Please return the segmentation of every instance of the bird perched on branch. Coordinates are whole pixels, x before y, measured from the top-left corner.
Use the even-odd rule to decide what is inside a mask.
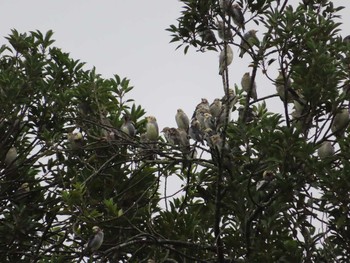
[[[287,103],[291,103],[296,98],[296,94],[294,94],[291,92],[292,88],[291,90],[292,83],[289,77],[283,75],[282,71],[280,71],[278,76],[275,81],[276,90],[281,100],[284,101],[286,100],[286,95],[287,97]]]
[[[14,164],[15,160],[16,160],[18,155],[17,152],[16,147],[11,147],[6,154],[5,158],[4,162],[5,161],[6,166],[9,166]]]
[[[175,118],[178,128],[185,130],[187,132],[189,128],[189,119],[185,112],[181,109],[178,109],[176,114],[175,117]]]
[[[230,41],[233,37],[232,31],[231,30],[228,25],[225,25],[224,22],[220,21],[217,21],[218,32],[218,36],[223,40],[226,41]]]
[[[243,38],[240,45],[241,46],[241,50],[239,56],[241,59],[246,52],[248,50],[252,47],[254,46],[258,46],[260,42],[256,35],[257,31],[258,30],[249,30],[248,32],[244,34]]]
[[[247,95],[249,91],[251,86],[251,81],[252,79],[249,72],[245,72],[241,80],[241,83],[243,90],[247,92]],[[256,85],[255,81],[254,81],[251,92],[251,97],[255,100],[257,100],[257,96]]]
[[[226,50],[224,47],[223,49],[220,53],[219,58],[219,75],[222,75],[225,69],[232,63],[233,59],[233,52],[230,46],[228,45],[226,45]]]
[[[323,141],[319,149],[318,150],[318,155],[320,158],[321,159],[325,159],[330,157],[334,155],[335,151],[333,146],[332,146],[331,142],[327,141]]]
[[[238,27],[243,29],[243,32],[245,29],[244,23],[245,23],[244,15],[243,15],[241,7],[236,3],[234,3],[229,10],[229,13],[233,20],[233,21]]]
[[[222,106],[222,102],[221,101],[219,98],[218,98],[214,99],[214,100],[212,104],[210,104],[209,110],[211,115],[216,118],[220,115],[221,110]]]
[[[342,136],[344,133],[349,123],[350,119],[349,113],[348,109],[344,109],[346,108],[342,109],[338,112],[336,114],[334,117],[333,122],[331,128],[332,132],[336,134],[337,135]]]
[[[155,117],[153,116],[150,116],[146,117],[147,122],[146,127],[146,138],[150,141],[157,141],[159,135],[159,131],[157,121]]]
[[[125,114],[123,118],[124,118],[124,122],[121,127],[121,131],[125,133],[126,134],[131,137],[135,137],[136,133],[136,130],[134,124],[131,120],[129,115]]]
[[[87,255],[92,254],[100,248],[103,242],[104,238],[104,233],[101,228],[97,227],[99,226],[94,226],[92,229],[93,234],[89,239],[85,248],[80,258],[79,262],[82,260],[83,256]]]

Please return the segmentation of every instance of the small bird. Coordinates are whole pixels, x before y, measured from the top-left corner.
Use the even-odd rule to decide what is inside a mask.
[[[242,89],[248,93],[251,87],[251,77],[249,72],[245,72],[241,80]],[[251,97],[255,100],[257,100],[257,96],[256,85],[255,81],[254,81],[251,92]]]
[[[199,36],[202,38],[202,42],[207,44],[211,43],[215,43],[217,42],[214,32],[208,28],[204,29],[204,30],[199,32]]]
[[[70,144],[70,146],[71,150],[76,151],[82,149],[82,148],[84,145],[84,141],[83,136],[81,132],[76,132],[78,133],[68,133],[67,136],[68,141]]]
[[[179,144],[182,148],[184,150],[189,150],[189,148],[188,148],[190,144],[189,142],[189,138],[186,131],[184,129],[178,128],[177,131],[178,136],[179,140]]]
[[[189,130],[189,135],[193,140],[198,142],[203,143],[204,136],[202,130],[200,123],[196,118],[192,119],[191,124]]]
[[[229,88],[227,96],[226,94],[223,96],[221,100],[223,105],[228,105],[228,108],[231,109],[232,109],[234,105],[238,102],[238,98],[235,94],[235,91],[233,89]]]
[[[344,43],[349,44],[350,44],[350,35],[349,35],[347,36],[343,39],[343,41]]]
[[[219,59],[219,75],[222,75],[225,69],[232,63],[233,59],[233,52],[230,46],[228,45],[226,45],[226,50],[225,48],[220,52]]]
[[[83,255],[90,254],[91,254],[98,250],[101,246],[103,242],[104,238],[104,232],[98,226],[94,226],[92,229],[93,234],[89,239],[87,244],[83,252]]]
[[[222,103],[220,99],[218,98],[214,99],[214,100],[212,104],[210,104],[209,109],[211,115],[216,118],[220,115],[221,110],[222,106]]]
[[[349,123],[350,119],[348,109],[342,109],[335,115],[331,128],[332,132],[336,134],[337,135],[343,135],[343,134]]]
[[[220,21],[217,22],[218,31],[218,35],[222,40],[226,41],[230,41],[233,37],[233,35],[231,29],[227,26],[229,25],[225,25],[224,22]]]
[[[210,112],[209,109],[203,108],[198,110],[197,109],[195,116],[195,118],[199,121],[200,125],[200,126],[202,129],[205,128],[204,118],[205,114]]]
[[[185,130],[187,132],[189,128],[189,119],[185,112],[181,109],[178,109],[176,114],[175,117],[175,118],[178,128]]]
[[[147,121],[146,126],[146,136],[149,141],[155,141],[157,140],[159,135],[159,131],[157,121],[155,117],[153,116],[149,116],[147,117],[146,118]]]
[[[219,3],[220,8],[221,12],[225,15],[228,15],[229,14],[231,10],[232,4],[234,0],[220,0]]]
[[[205,110],[209,111],[210,106],[208,100],[204,98],[202,98],[200,103],[196,106],[195,110],[192,116],[192,118],[195,118],[196,115],[199,110]]]
[[[241,49],[239,56],[241,59],[246,52],[248,50],[252,47],[254,46],[258,46],[260,42],[256,35],[257,31],[258,30],[249,30],[248,32],[244,34],[243,38],[240,45]]]
[[[284,101],[286,100],[286,94],[287,96],[287,103],[289,103],[293,102],[293,98],[295,98],[295,97],[291,92],[291,85],[292,85],[291,81],[289,77],[285,79],[282,72],[280,71],[278,76],[275,81],[276,90],[281,100]],[[287,94],[285,93],[285,89],[286,87]]]
[[[124,122],[121,127],[121,131],[125,133],[126,134],[131,137],[135,137],[136,135],[136,130],[134,124],[131,120],[129,115],[125,114],[123,118],[124,118]]]
[[[221,111],[219,115],[216,120],[216,129],[219,130],[224,125],[227,117],[227,122],[230,122],[231,118],[231,110],[232,108],[227,109],[227,107],[224,103],[224,105],[222,105]]]
[[[162,131],[161,132],[163,133],[166,140],[169,144],[174,145],[178,145],[179,143],[179,135],[177,133],[179,132],[174,128],[164,127]]]
[[[17,148],[13,146],[13,147],[10,148],[6,154],[4,162],[5,162],[6,166],[8,166],[13,165],[18,156],[18,154],[16,149]]]
[[[212,148],[213,148],[219,151],[220,153],[222,149],[223,140],[219,134],[215,134],[211,136],[210,136],[209,140],[210,140],[209,146]]]
[[[324,141],[318,149],[318,155],[322,160],[330,157],[334,155],[335,151],[333,146],[332,145],[330,141]]]
[[[240,29],[241,27],[244,32],[245,28],[244,24],[245,22],[244,15],[243,15],[241,7],[236,3],[234,4],[232,4],[231,9],[230,7],[229,13],[232,18],[234,23],[235,23]]]
[[[215,120],[211,114],[209,113],[204,113],[204,129],[211,128],[209,129],[215,130]]]

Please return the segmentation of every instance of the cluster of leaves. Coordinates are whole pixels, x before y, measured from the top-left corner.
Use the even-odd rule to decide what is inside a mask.
[[[252,59],[252,83],[258,70],[272,81],[270,74],[278,68],[281,73],[285,95],[293,96],[290,100],[282,99],[280,113],[270,113],[266,107],[265,101],[277,95],[273,94],[254,101],[248,96],[240,100],[244,110],[245,118],[230,122],[224,135],[230,150],[230,165],[225,167],[225,156],[218,160],[212,157],[213,169],[205,166],[193,175],[192,187],[188,192],[194,202],[188,208],[188,213],[195,217],[199,225],[207,229],[202,229],[208,244],[214,246],[216,251],[208,249],[197,256],[204,261],[217,257],[221,263],[223,258],[251,262],[341,262],[349,260],[348,226],[350,218],[350,186],[348,182],[349,152],[348,130],[340,134],[331,129],[337,115],[343,108],[348,109],[349,57],[349,45],[339,34],[338,12],[343,7],[335,7],[331,1],[304,1],[293,6],[286,1],[235,1],[243,8],[245,16],[250,13],[252,22],[263,26],[263,36],[257,49],[247,52]],[[205,30],[217,31],[217,20],[225,19],[218,1],[194,1],[181,1],[184,5],[178,25],[171,25],[168,30],[173,33],[171,42],[180,42],[179,47],[185,45],[185,54],[191,46],[202,51],[223,49],[226,44],[240,46],[242,39],[241,31],[233,25],[227,25],[235,33],[232,40],[207,42],[202,36]],[[315,153],[324,141],[331,141],[337,150],[334,156],[321,160]],[[226,92],[230,74],[223,75],[223,85]],[[292,113],[292,102],[300,104]],[[199,211],[210,211],[210,218]],[[220,233],[214,233],[216,228],[220,228]],[[253,118],[246,118],[253,111]],[[222,191],[215,191],[219,184]],[[253,2],[258,2],[260,6],[256,6]]]

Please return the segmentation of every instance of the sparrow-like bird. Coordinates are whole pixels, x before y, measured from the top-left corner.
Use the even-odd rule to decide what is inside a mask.
[[[185,112],[181,109],[178,109],[176,114],[175,117],[175,118],[178,128],[185,130],[187,132],[189,128],[189,119]]]
[[[134,124],[131,120],[129,115],[125,114],[123,118],[124,118],[124,121],[121,127],[121,131],[125,133],[126,134],[131,137],[135,137],[136,133],[136,130]]]
[[[196,117],[197,112],[199,112],[201,110],[209,111],[210,106],[208,100],[204,98],[202,98],[200,103],[196,106],[195,110],[192,116],[192,119]]]
[[[226,45],[226,50],[224,47],[223,49],[220,53],[219,58],[219,75],[222,75],[225,69],[232,63],[233,59],[233,52],[230,46],[228,45]]]
[[[199,36],[202,38],[202,42],[207,44],[211,43],[215,43],[217,42],[214,32],[208,28],[204,29],[204,30],[199,32]]]
[[[221,21],[217,21],[218,32],[218,36],[223,40],[226,41],[230,41],[232,39],[233,35],[231,29]]]
[[[252,79],[249,72],[245,72],[241,80],[241,84],[244,91],[249,92],[251,85],[251,79]],[[255,100],[257,100],[257,97],[256,84],[254,80],[253,86],[251,92],[251,97]]]
[[[318,150],[318,155],[320,158],[321,159],[325,159],[330,157],[334,155],[335,151],[333,146],[330,141],[323,141],[319,149]]]
[[[214,100],[212,104],[210,104],[209,110],[211,115],[216,118],[220,115],[221,110],[222,106],[222,102],[221,101],[219,98],[218,98],[214,99]]]
[[[101,228],[97,227],[99,226],[94,226],[92,229],[93,235],[90,237],[84,250],[79,261],[80,262],[85,254],[86,255],[92,254],[100,248],[103,242],[104,238],[104,233]]]
[[[67,136],[68,141],[70,145],[70,148],[74,151],[80,150],[83,146],[84,145],[84,141],[83,136],[81,132],[76,132],[78,133],[68,133]]]
[[[155,117],[153,116],[149,116],[145,118],[147,119],[146,127],[146,135],[148,140],[151,141],[157,141],[159,135],[159,131],[157,121]]]
[[[6,166],[8,166],[13,165],[18,156],[18,154],[16,148],[17,147],[11,147],[6,154],[4,162],[5,162]]]
[[[229,15],[231,11],[232,3],[235,1],[233,0],[219,0],[219,4],[221,12],[225,15]]]
[[[240,45],[241,49],[239,56],[241,59],[246,52],[248,50],[252,47],[254,46],[258,46],[260,42],[256,35],[257,30],[249,30],[248,32],[244,34],[243,38]]]
[[[221,100],[223,105],[228,105],[228,108],[231,109],[232,109],[234,105],[238,102],[238,98],[235,94],[235,91],[233,89],[229,88],[227,96],[226,94],[223,96]]]
[[[189,130],[189,135],[193,140],[198,142],[203,143],[204,136],[202,130],[200,122],[196,119],[192,119],[191,124]]]
[[[349,113],[348,109],[342,109],[335,115],[331,128],[332,132],[336,134],[337,135],[342,135],[344,132],[349,123],[350,119]]]
[[[215,120],[211,114],[209,113],[204,113],[204,129],[211,128],[209,129],[215,130]]]
[[[289,103],[293,102],[293,98],[295,97],[291,92],[291,85],[292,85],[291,81],[289,77],[285,79],[281,71],[280,71],[278,76],[275,81],[276,90],[278,94],[282,101],[285,101],[286,99],[286,95],[287,95],[287,102]],[[287,92],[287,94],[285,92],[285,88]]]
[[[232,4],[231,9],[230,7],[229,13],[233,20],[233,21],[238,27],[243,29],[244,32],[245,28],[244,24],[245,22],[244,15],[243,15],[241,7],[236,3],[234,4]]]

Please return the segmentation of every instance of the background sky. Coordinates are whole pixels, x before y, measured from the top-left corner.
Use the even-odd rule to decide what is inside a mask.
[[[183,50],[174,50],[179,43],[168,44],[171,39],[170,32],[165,30],[171,24],[177,24],[176,20],[180,15],[182,4],[176,0],[149,0],[145,1],[113,0],[61,0],[57,1],[39,0],[26,1],[12,0],[10,1],[1,1],[0,45],[7,43],[5,37],[9,35],[12,29],[16,29],[20,33],[38,30],[44,33],[50,29],[54,31],[55,46],[59,47],[65,52],[69,52],[73,58],[87,63],[86,68],[91,69],[94,65],[97,71],[105,78],[113,77],[113,74],[129,78],[134,89],[127,97],[133,99],[147,111],[147,115],[153,115],[157,118],[160,130],[166,126],[176,126],[175,119],[176,110],[181,107],[190,117],[201,98],[206,98],[211,102],[214,98],[223,96],[223,92],[221,78],[218,74],[218,53],[212,52],[201,53],[190,49],[188,54],[184,55]],[[238,47],[233,47],[235,59],[229,68],[230,85],[239,84],[244,73],[250,71],[247,67],[250,61],[247,55],[242,59],[238,57]],[[275,87],[258,71],[256,80],[258,96],[264,96],[275,93]],[[349,18],[350,6],[350,0],[335,0],[333,4],[347,7],[339,13],[344,17],[341,35],[350,35],[350,22]],[[276,110],[282,107],[281,101],[277,98],[270,103]],[[252,22],[246,25],[247,30],[253,29],[256,25]],[[289,3],[298,4],[298,0],[290,0]],[[250,14],[245,14],[245,19],[249,20]]]

